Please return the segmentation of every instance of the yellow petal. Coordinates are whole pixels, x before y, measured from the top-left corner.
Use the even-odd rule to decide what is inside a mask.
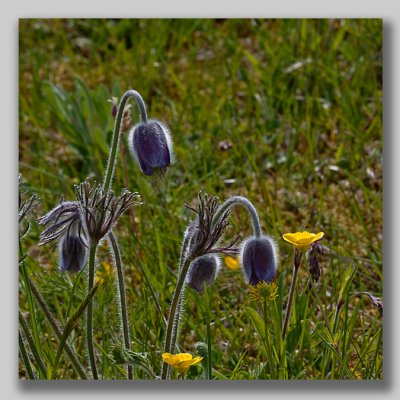
[[[324,232],[320,232],[316,234],[314,240],[315,241],[319,240],[324,236]]]
[[[320,239],[324,236],[324,232],[320,232],[316,234],[311,233],[307,231],[302,231],[304,232],[288,233],[283,235],[283,239],[288,242],[291,243],[296,246],[296,248],[303,252],[307,251],[311,244],[312,243]]]
[[[179,353],[174,356],[179,363],[184,361],[188,361],[192,360],[193,356],[191,354],[187,353]]]
[[[177,366],[178,371],[182,373],[182,372],[186,372],[190,366],[196,364],[202,360],[204,358],[202,357],[197,357],[192,359],[184,361],[181,361]],[[180,370],[185,370],[181,372]]]
[[[296,234],[292,233],[287,233],[283,235],[283,239],[288,242],[294,244],[298,241],[297,240]]]
[[[234,258],[229,256],[226,256],[224,260],[226,266],[231,270],[236,270],[240,268],[239,262]]]

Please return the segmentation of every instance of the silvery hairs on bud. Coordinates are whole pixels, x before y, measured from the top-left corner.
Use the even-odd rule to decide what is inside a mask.
[[[139,193],[132,193],[124,188],[119,196],[115,196],[114,192],[110,190],[104,192],[99,184],[91,185],[87,180],[79,185],[75,186],[76,197],[80,210],[81,221],[83,225],[86,236],[89,240],[89,244],[97,244],[107,234],[119,218],[130,206],[140,204],[135,198],[139,198]]]
[[[81,221],[80,208],[77,202],[67,202],[63,202],[48,213],[38,219],[39,223],[48,227],[41,233],[39,245],[43,245],[54,240],[59,240],[59,267],[60,271],[66,271],[77,272],[82,270],[86,259],[87,249],[86,238]]]
[[[200,293],[204,291],[204,283],[208,288],[213,284],[220,270],[221,266],[220,260],[217,256],[213,254],[204,255],[197,258],[191,262],[186,277],[185,282],[193,289],[194,289]]]
[[[271,237],[262,235],[258,238],[253,236],[246,239],[243,243],[241,247],[240,259],[244,277],[246,284],[256,285],[261,281],[270,282],[274,279],[276,272],[278,261],[278,253],[277,249],[278,247],[276,243]]]
[[[59,240],[60,254],[60,270],[77,271],[82,270],[86,257],[86,248],[92,244],[97,244],[109,231],[124,211],[132,204],[139,204],[133,199],[139,195],[125,190],[117,198],[112,191],[103,192],[100,185],[93,185],[86,181],[75,187],[77,201],[64,201],[52,210],[42,217],[38,219],[39,224],[46,226],[45,230],[41,233],[39,245],[43,245],[54,240]]]
[[[190,210],[197,214],[197,216],[188,226],[185,232],[185,238],[189,241],[187,252],[189,256],[196,257],[212,251],[212,250],[217,244],[229,223],[228,219],[230,214],[229,210],[224,213],[216,222],[213,222],[217,211],[219,207],[219,202],[216,196],[209,198],[206,193],[203,197],[200,192],[198,195],[198,205],[197,209],[184,205]]]
[[[162,175],[173,160],[172,141],[170,133],[167,127],[162,122],[155,120],[147,120],[146,122],[142,122],[134,126],[129,133],[128,144],[134,158],[140,166],[142,171],[146,175],[150,176],[156,173]]]

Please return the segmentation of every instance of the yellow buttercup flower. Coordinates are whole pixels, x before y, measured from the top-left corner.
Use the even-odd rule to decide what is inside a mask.
[[[296,246],[297,249],[303,252],[307,251],[312,243],[318,240],[319,240],[324,236],[324,232],[320,232],[316,234],[311,233],[307,231],[302,231],[304,232],[289,233],[283,234],[283,239],[288,242]]]
[[[163,353],[162,356],[163,360],[168,364],[177,369],[178,372],[182,374],[182,373],[186,373],[190,366],[196,364],[201,361],[204,357],[197,357],[193,358],[192,354],[186,353],[181,353],[173,355],[174,354],[167,353]]]
[[[238,260],[230,256],[226,256],[224,259],[224,262],[227,267],[231,270],[237,270],[240,268],[240,264],[239,264]]]

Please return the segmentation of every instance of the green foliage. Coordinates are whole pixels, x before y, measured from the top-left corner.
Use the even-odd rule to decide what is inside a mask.
[[[122,360],[136,364],[135,379],[153,379],[160,371],[165,323],[177,277],[177,270],[182,234],[193,216],[183,205],[193,205],[199,191],[224,199],[237,194],[247,196],[258,209],[263,230],[279,242],[280,263],[277,275],[278,297],[268,305],[266,320],[260,305],[251,300],[240,272],[223,268],[211,290],[212,379],[383,379],[382,320],[369,299],[351,296],[363,290],[382,297],[382,20],[369,19],[329,20],[78,20],[20,20],[20,65],[19,140],[20,170],[32,193],[42,199],[37,211],[27,218],[31,225],[20,244],[20,309],[32,334],[32,345],[48,371],[63,379],[80,379],[68,358],[62,355],[58,371],[52,371],[59,343],[30,290],[28,277],[35,282],[53,314],[64,327],[86,296],[85,276],[59,275],[57,253],[51,246],[37,247],[40,230],[34,219],[56,205],[63,194],[66,200],[73,199],[73,186],[90,176],[100,182],[106,164],[114,122],[108,98],[119,97],[128,89],[137,89],[146,101],[149,117],[159,119],[169,125],[174,143],[175,161],[162,181],[144,177],[127,150],[126,133],[122,137],[114,186],[116,193],[123,187],[140,192],[144,204],[122,216],[115,230],[124,263],[132,349]],[[93,297],[94,335],[100,376],[106,379],[126,379],[126,370],[115,359],[115,341],[121,329],[113,272]],[[308,231],[325,231],[324,252],[319,258],[323,271],[316,290],[329,325],[329,330],[315,293],[309,289],[305,261],[301,266],[286,341],[280,339],[293,267],[293,248],[280,238],[283,233],[296,231],[308,216]],[[180,351],[195,354],[195,344],[206,337],[202,297],[187,290],[180,332]],[[252,225],[244,210],[234,209],[225,241],[249,234]],[[81,318],[67,339],[82,364],[87,368],[84,325]],[[20,378],[43,376],[28,346],[21,348]],[[203,379],[202,363],[191,367],[186,379]],[[101,244],[98,258],[112,263],[108,250]],[[134,124],[139,120],[135,104],[131,110]]]

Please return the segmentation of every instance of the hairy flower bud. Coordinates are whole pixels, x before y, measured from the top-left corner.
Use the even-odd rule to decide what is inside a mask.
[[[132,128],[129,134],[129,144],[132,154],[140,166],[143,173],[150,176],[153,175],[155,169],[162,173],[171,164],[172,156],[172,140],[168,128],[160,122],[155,120],[148,120],[147,122],[143,122],[136,125]]]
[[[192,288],[201,293],[204,289],[204,283],[208,287],[212,285],[216,278],[219,272],[220,268],[220,259],[215,255],[211,254],[201,256],[192,261],[189,267],[188,272],[186,276],[186,283]]]
[[[78,272],[82,270],[84,266],[86,258],[87,251],[87,247],[83,240],[78,231],[78,227],[76,227],[75,232],[71,232],[63,236],[59,243],[60,248],[59,255],[60,255],[59,268],[61,272],[67,271],[74,272]]]
[[[257,285],[258,283],[263,281],[267,282],[271,282],[275,277],[278,260],[277,245],[273,239],[267,236],[255,237],[254,236],[245,240],[241,248],[241,253],[240,258],[246,283],[247,284]]]

